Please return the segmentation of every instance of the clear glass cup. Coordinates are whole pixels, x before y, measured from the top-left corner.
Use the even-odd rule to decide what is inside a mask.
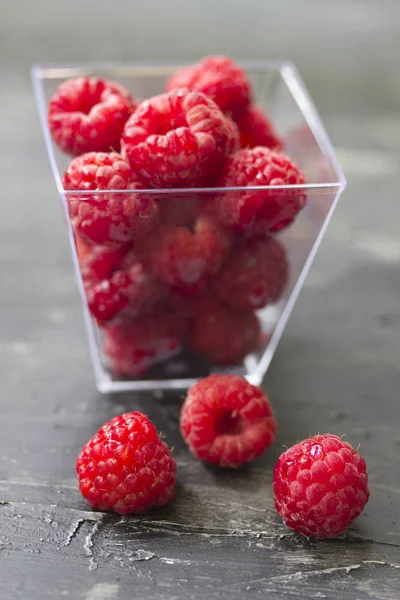
[[[115,202],[130,194],[141,194],[150,201],[157,203],[161,211],[172,208],[175,220],[184,223],[192,209],[228,193],[236,195],[254,190],[259,194],[278,194],[307,195],[307,202],[293,224],[273,236],[283,249],[289,265],[288,280],[277,301],[255,312],[246,326],[254,329],[254,318],[258,321],[259,332],[256,343],[250,342],[251,352],[234,364],[227,364],[226,358],[213,351],[218,365],[185,341],[191,337],[193,326],[190,311],[192,300],[184,296],[174,300],[173,311],[185,316],[185,333],[173,334],[168,333],[156,358],[136,354],[131,360],[132,368],[125,369],[124,375],[117,373],[112,350],[107,342],[108,330],[97,325],[89,310],[80,265],[84,248],[77,246],[68,208],[76,201],[89,203],[94,194],[101,201],[110,196],[110,191],[82,192],[63,190],[62,176],[71,159],[65,155],[53,144],[47,123],[47,107],[49,100],[61,82],[69,78],[84,75],[99,76],[120,82],[137,98],[145,98],[164,92],[166,81],[181,64],[93,64],[68,67],[62,66],[35,66],[32,70],[33,84],[49,158],[64,211],[82,303],[97,387],[101,392],[188,388],[199,378],[214,372],[242,373],[251,383],[259,385],[264,377],[337,202],[346,185],[346,181],[324,128],[310,97],[296,69],[290,62],[242,63],[252,82],[256,102],[270,116],[285,144],[285,151],[303,171],[307,183],[301,186],[268,186],[253,188],[168,189],[112,192]],[[161,315],[170,310],[171,298],[160,293],[153,314]],[[230,314],[233,329],[241,326],[244,311]],[[145,315],[138,317],[143,331],[143,323],[158,321]],[[213,299],[213,289],[210,285],[204,293]],[[215,346],[224,347],[224,340],[219,339]]]

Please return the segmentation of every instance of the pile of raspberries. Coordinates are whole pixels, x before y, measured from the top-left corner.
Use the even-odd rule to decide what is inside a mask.
[[[185,347],[216,365],[239,365],[246,355],[258,349],[262,340],[260,324],[256,311],[280,300],[288,281],[288,262],[284,247],[275,234],[292,224],[305,202],[304,177],[300,170],[284,152],[284,144],[266,113],[253,103],[251,85],[245,71],[229,57],[210,56],[191,66],[180,69],[168,80],[165,93],[145,100],[134,99],[122,85],[103,79],[84,76],[62,82],[50,101],[48,111],[49,126],[54,142],[66,153],[73,156],[63,179],[89,310],[103,333],[103,350],[112,371],[126,377],[141,377],[152,365],[178,353]]]

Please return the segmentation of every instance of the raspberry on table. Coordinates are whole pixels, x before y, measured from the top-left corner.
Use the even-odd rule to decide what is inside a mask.
[[[239,233],[250,235],[268,232],[276,232],[290,225],[304,206],[306,202],[306,191],[302,189],[273,189],[256,191],[230,190],[216,197],[216,209],[222,223]],[[243,149],[238,151],[227,160],[217,186],[222,187],[233,187],[301,185],[306,182],[299,168],[285,155],[263,147],[256,147],[251,149]]]
[[[122,154],[129,162],[136,175],[143,183],[152,188],[199,187],[212,184],[221,169],[224,158],[238,146],[239,134],[236,125],[222,113],[214,102],[203,94],[182,89],[159,95],[142,102],[126,123],[121,140]]]
[[[166,294],[166,289],[151,270],[145,267],[134,251],[128,247],[110,248],[103,246],[94,246],[90,254],[81,262],[81,271],[90,312],[101,326],[117,318],[134,317],[151,312],[155,306]]]
[[[278,135],[272,122],[260,107],[252,105],[246,111],[236,122],[239,129],[240,137],[240,144],[242,148],[252,148],[258,146],[268,147],[277,151],[283,149],[283,141]]]
[[[58,146],[68,154],[77,155],[92,151],[102,151],[119,150],[122,131],[126,121],[135,108],[136,104],[126,89],[117,83],[98,78],[84,76],[62,82],[50,101],[48,111],[48,119],[51,135]]]
[[[185,317],[167,309],[162,312],[156,312],[133,320],[129,319],[108,327],[104,331],[103,351],[110,364],[112,371],[126,377],[136,377],[144,375],[151,366],[157,363],[168,359],[178,354],[182,348],[182,344],[186,331]]]
[[[329,434],[318,434],[291,447],[280,456],[274,470],[273,484],[276,509],[288,527],[305,536],[323,539],[336,537],[345,532],[354,520],[361,513],[369,498],[368,481],[365,461],[350,444],[335,435]]]
[[[260,324],[256,315],[250,310],[237,310],[219,302],[211,296],[201,300],[193,306],[192,320],[188,338],[188,346],[192,349],[208,358],[211,363],[217,365],[234,365],[239,363],[250,353],[258,349],[261,336]]]
[[[213,219],[205,214],[198,217],[195,223],[193,233],[186,227],[175,227],[167,229],[161,234],[154,256],[154,269],[161,280],[174,288],[185,292],[198,291],[204,286],[209,275],[217,272],[228,253],[231,246],[231,234]]]
[[[189,391],[181,411],[180,424],[181,432],[192,453],[201,460],[223,467],[238,467],[259,457],[274,443],[276,431],[276,423],[271,405],[268,398],[260,388],[250,384],[243,377],[232,375],[219,375],[215,374],[199,381]]]
[[[160,507],[168,504],[174,499],[176,464],[167,446],[157,434],[155,427],[145,415],[135,411],[117,416],[102,426],[96,434],[85,444],[76,461],[76,467],[80,490],[83,496],[92,507],[104,511],[113,511],[123,515],[142,513],[153,507]]]
[[[218,272],[213,281],[213,289],[220,300],[237,309],[260,309],[269,304],[276,302],[282,294],[288,282],[289,265],[284,247],[275,237],[270,236],[246,239],[234,246],[223,266]]]
[[[212,98],[222,111],[236,118],[245,112],[251,100],[251,86],[245,71],[229,57],[221,56],[210,56],[204,58],[193,66],[184,67],[177,71],[169,80],[167,86],[168,91],[179,88],[186,88],[193,91],[199,91]]]
[[[73,228],[76,234],[92,243],[115,246],[129,243],[142,236],[147,234],[158,225],[159,214],[158,205],[152,194],[136,192],[130,193],[118,193],[118,190],[133,190],[143,189],[143,185],[138,183],[128,163],[117,153],[91,152],[74,158],[65,172],[63,182],[65,190],[99,191],[99,194],[66,194],[69,214]],[[117,190],[115,193],[107,193],[107,190]]]

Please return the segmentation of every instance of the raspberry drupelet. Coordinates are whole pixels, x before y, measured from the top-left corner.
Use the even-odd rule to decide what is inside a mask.
[[[48,119],[51,135],[58,146],[66,153],[76,155],[92,151],[102,151],[119,150],[122,131],[126,121],[135,108],[136,103],[125,88],[117,83],[98,78],[83,76],[63,82],[59,87],[50,101],[48,111]]]
[[[133,191],[139,189],[143,189],[143,184],[138,183],[128,163],[117,153],[90,152],[72,160],[64,175],[63,184],[65,190],[99,191],[99,194],[66,194],[70,219],[75,233],[94,244],[101,244],[116,246],[129,243],[148,233],[158,225],[159,208],[156,200],[149,194]],[[132,190],[132,193],[117,193],[123,190]],[[107,190],[118,190],[114,193],[107,193]]]
[[[221,110],[234,118],[238,117],[245,112],[251,100],[251,86],[245,71],[229,57],[221,56],[210,56],[204,58],[194,65],[181,68],[171,77],[167,85],[167,91],[179,88],[186,88],[190,90],[201,92],[212,98]]]
[[[121,140],[122,154],[128,161],[139,179],[147,186],[152,188],[197,187],[212,185],[222,166],[225,157],[239,146],[239,133],[235,124],[222,113],[214,102],[202,93],[180,89],[156,96],[141,103],[126,123]]]
[[[261,389],[248,383],[243,377],[232,375],[211,375],[195,384],[189,391],[181,411],[180,424],[181,432],[191,451],[197,458],[222,467],[237,467],[258,457],[275,441],[276,423],[271,405],[267,397]]]
[[[350,444],[335,435],[329,434],[322,435],[318,434],[291,447],[280,456],[274,470],[273,484],[276,509],[288,527],[305,536],[321,539],[336,537],[345,532],[352,522],[361,513],[369,498],[368,481],[365,461]]]
[[[123,515],[143,512],[153,507],[159,507],[169,504],[174,497],[176,465],[167,446],[157,434],[155,427],[146,416],[138,412],[132,412],[114,417],[111,421],[103,425],[95,435],[85,444],[76,461],[80,492],[92,507],[104,511],[113,511]]]
[[[216,198],[216,210],[222,222],[235,231],[249,236],[259,233],[276,232],[289,226],[306,203],[306,191],[302,189],[290,189],[284,189],[227,191]],[[302,185],[306,182],[299,168],[285,155],[263,147],[257,147],[250,149],[242,149],[231,156],[226,162],[217,187],[244,187]]]

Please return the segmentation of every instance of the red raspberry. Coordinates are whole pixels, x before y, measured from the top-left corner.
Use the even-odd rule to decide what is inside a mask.
[[[237,245],[232,251],[215,278],[213,288],[219,299],[237,309],[260,309],[268,304],[276,302],[284,291],[288,281],[288,263],[285,250],[281,243],[273,237],[247,239]]]
[[[232,365],[240,363],[246,355],[256,350],[259,346],[261,333],[258,319],[252,311],[244,310],[236,310],[231,307],[220,304],[210,297],[199,302],[197,306],[193,306],[193,318],[189,334],[189,346],[194,350],[204,355],[215,365]]]
[[[152,272],[146,269],[133,250],[125,247],[113,249],[105,247],[97,246],[92,249],[91,253],[81,264],[81,270],[86,292],[89,309],[100,325],[112,320],[116,317],[133,317],[150,312],[158,301],[165,295],[166,291],[164,287]]]
[[[67,194],[68,210],[75,233],[96,244],[119,245],[128,243],[152,230],[158,223],[158,204],[151,195],[144,193],[108,193],[104,191],[98,194],[84,195]],[[73,159],[64,176],[64,190],[134,190],[142,187],[137,181],[128,163],[117,153],[100,153],[91,152]]]
[[[203,59],[195,65],[183,68],[177,71],[170,79],[167,85],[167,91],[179,88],[187,88],[190,90],[201,92],[212,98],[222,111],[231,115],[235,118],[245,112],[251,98],[251,87],[245,71],[230,58],[222,56],[210,56]]]
[[[291,447],[280,456],[274,470],[273,484],[276,508],[287,526],[306,536],[311,536],[321,539],[337,537],[345,531],[362,511],[369,497],[366,463],[350,444],[331,434],[313,436]]]
[[[124,125],[135,106],[133,99],[125,88],[116,83],[97,78],[79,77],[80,78],[67,80],[60,85],[49,103],[48,116],[49,127],[54,140],[61,149],[69,154],[76,155],[92,151],[100,151],[119,150],[120,139]]]
[[[104,332],[104,342],[103,349],[113,371],[123,376],[134,377],[143,375],[149,367],[158,362],[166,360],[179,353],[185,332],[185,323],[182,317],[173,312],[165,312],[143,316],[139,319],[124,322],[108,327]]]
[[[224,194],[218,196],[216,201],[221,221],[238,232],[250,235],[269,231],[276,232],[291,224],[306,202],[306,190],[286,189],[276,189],[261,191],[228,191]],[[241,149],[227,161],[217,187],[238,187],[280,185],[297,185],[305,183],[305,179],[298,167],[286,156],[263,147],[258,147],[251,149]]]
[[[111,510],[123,515],[134,513],[141,513],[153,507],[168,505],[174,498],[176,465],[167,446],[157,434],[155,427],[146,416],[137,411],[115,417],[101,427],[97,433],[85,444],[76,461],[80,492],[93,508],[105,511]]]
[[[191,451],[197,458],[222,467],[236,467],[260,457],[267,448],[271,446],[275,439],[276,425],[271,405],[267,397],[261,389],[248,383],[243,377],[232,375],[211,375],[195,384],[189,391],[181,411],[180,424],[181,432]]]
[[[278,151],[282,149],[283,145],[283,141],[276,132],[272,122],[259,106],[250,106],[246,112],[237,120],[237,124],[240,134],[240,144],[242,148],[252,148],[258,146],[264,146]]]
[[[161,235],[154,259],[154,269],[162,281],[182,292],[196,292],[204,286],[209,275],[217,272],[230,249],[231,243],[231,235],[209,216],[204,215],[199,217],[196,221],[193,234],[188,228],[178,227],[168,229]]]
[[[139,178],[147,185],[153,188],[178,187],[199,187],[213,182],[221,167],[224,157],[237,147],[239,134],[236,125],[225,117],[212,100],[200,93],[183,90],[176,90],[152,98],[141,103],[135,112],[126,123],[121,141],[122,152]]]

